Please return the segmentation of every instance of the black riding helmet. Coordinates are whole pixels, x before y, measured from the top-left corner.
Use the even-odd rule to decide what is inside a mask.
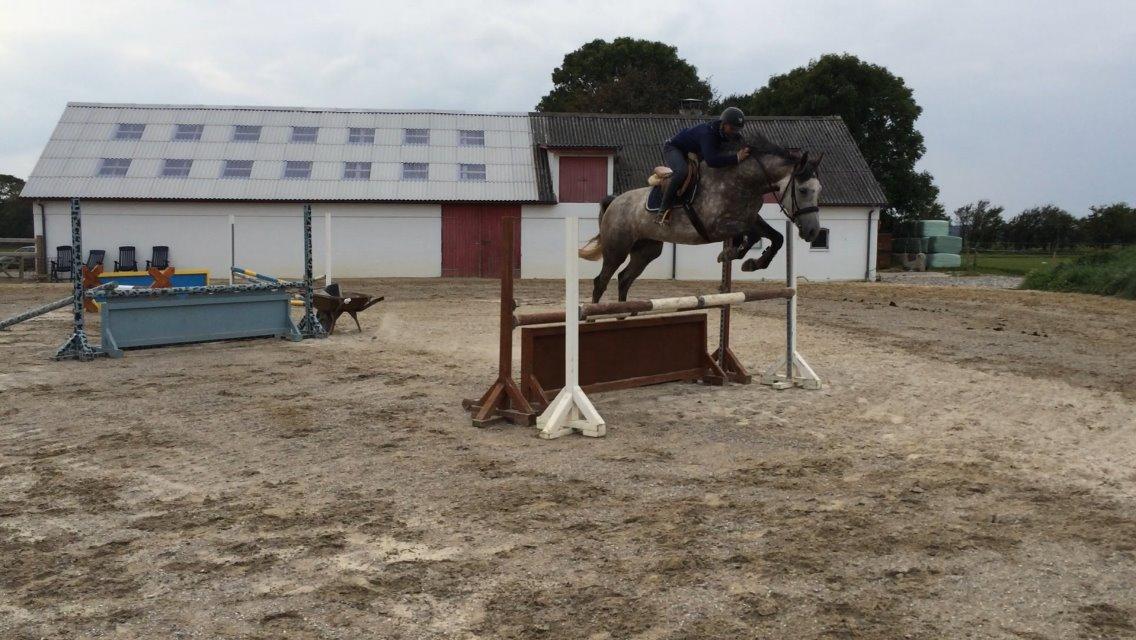
[[[740,130],[744,127],[744,114],[741,109],[734,107],[728,107],[721,114],[720,119],[722,122],[731,124]]]

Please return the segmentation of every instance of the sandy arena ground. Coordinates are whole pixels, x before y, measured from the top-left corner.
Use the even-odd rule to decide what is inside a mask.
[[[58,364],[48,359],[70,331],[65,310],[0,333],[0,638],[920,638],[1136,638],[1136,302],[1077,295],[882,284],[805,285],[801,307],[801,349],[828,383],[823,391],[777,391],[761,386],[675,384],[593,396],[609,425],[607,438],[542,441],[522,427],[472,428],[459,400],[479,395],[495,376],[497,283],[486,280],[377,280],[349,284],[389,298],[364,315],[361,335],[348,320],[330,341],[257,340],[133,351],[121,360]],[[776,357],[783,333],[782,305],[756,302],[735,312],[735,349],[754,370]],[[67,294],[66,285],[0,285],[0,317]],[[562,283],[524,281],[517,298],[541,306],[555,305]],[[643,282],[634,289],[639,297],[708,291],[707,283]]]

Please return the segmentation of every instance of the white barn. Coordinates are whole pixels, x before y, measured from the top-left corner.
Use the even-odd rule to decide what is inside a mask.
[[[520,277],[562,277],[562,217],[580,216],[582,238],[594,233],[600,198],[639,186],[660,158],[660,144],[676,131],[704,119],[679,116],[569,114],[485,114],[453,112],[69,103],[22,193],[34,203],[36,235],[44,235],[49,259],[70,240],[68,199],[82,198],[84,249],[106,249],[109,260],[121,245],[135,246],[142,260],[156,244],[168,246],[174,267],[209,269],[213,278],[226,278],[231,264],[292,278],[302,270],[301,203],[313,204],[316,272],[322,272],[328,218],[335,277],[496,276],[499,219],[520,217]],[[753,118],[747,126],[784,146],[822,152],[822,218],[827,242],[815,247],[799,242],[798,273],[809,280],[874,279],[876,225],[884,196],[840,118]],[[643,276],[649,278],[716,279],[718,246],[668,248]],[[784,270],[779,260],[770,269],[738,279],[781,279]],[[780,230],[784,220],[776,206],[766,204],[761,214]]]

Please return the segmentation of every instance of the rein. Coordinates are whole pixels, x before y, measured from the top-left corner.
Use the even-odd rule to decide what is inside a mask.
[[[777,199],[777,203],[782,213],[794,224],[799,216],[820,211],[818,206],[813,206],[802,208],[798,208],[797,194],[794,186],[802,171],[795,168],[791,173],[785,190],[781,192]],[[761,170],[771,191],[775,193],[779,190],[761,161],[759,155],[751,154]],[[791,212],[785,209],[784,200],[787,193],[791,194]]]

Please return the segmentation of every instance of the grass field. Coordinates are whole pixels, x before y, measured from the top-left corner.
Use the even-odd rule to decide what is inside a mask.
[[[1055,257],[1050,253],[990,252],[983,252],[974,256],[964,253],[962,271],[1012,275],[1024,275],[1033,270],[1059,264],[1077,258],[1079,254],[1070,253],[1064,254],[1059,254]]]

